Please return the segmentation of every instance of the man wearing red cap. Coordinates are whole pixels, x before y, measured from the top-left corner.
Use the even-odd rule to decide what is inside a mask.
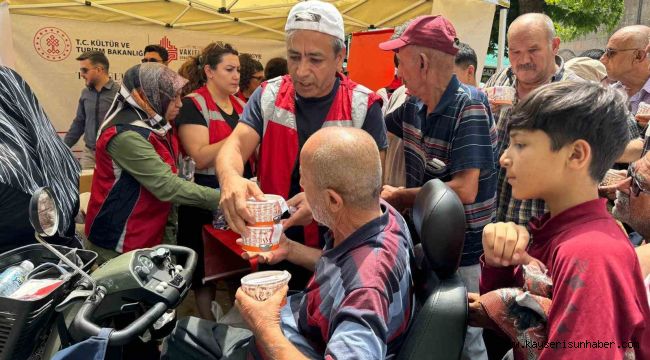
[[[453,189],[465,206],[467,228],[460,270],[461,275],[469,291],[478,290],[479,258],[482,253],[481,235],[484,226],[495,220],[496,208],[496,186],[497,140],[495,126],[486,96],[472,86],[463,85],[454,74],[454,65],[459,43],[453,25],[442,16],[424,16],[415,18],[399,38],[379,44],[381,49],[395,51],[399,60],[398,74],[412,96],[399,108],[385,117],[387,130],[404,140],[406,179],[406,188],[397,188],[385,185],[380,196],[399,209],[411,208],[421,186],[429,180],[439,178]],[[479,328],[470,328],[467,335],[463,357],[473,359],[487,359]]]

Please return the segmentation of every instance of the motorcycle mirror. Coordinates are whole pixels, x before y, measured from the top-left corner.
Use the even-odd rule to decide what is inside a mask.
[[[53,253],[63,262],[87,279],[88,279],[92,286],[92,293],[96,288],[96,283],[90,276],[64,255],[51,245],[44,240],[43,237],[51,237],[57,233],[59,225],[59,216],[57,203],[54,195],[52,191],[49,187],[41,187],[35,191],[30,200],[29,211],[29,220],[36,233],[36,240]]]
[[[59,216],[55,199],[52,190],[48,187],[41,187],[32,195],[29,208],[29,220],[32,226],[39,235],[45,237],[49,237],[54,235],[58,232]]]

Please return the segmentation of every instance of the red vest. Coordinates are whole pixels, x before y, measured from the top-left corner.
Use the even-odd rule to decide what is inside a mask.
[[[96,245],[122,253],[136,249],[161,245],[166,222],[171,208],[171,203],[159,200],[145,188],[130,174],[115,164],[107,150],[107,146],[113,137],[125,131],[134,131],[150,142],[163,161],[168,165],[173,173],[177,172],[176,161],[178,150],[177,142],[170,132],[163,137],[150,129],[130,124],[121,124],[108,127],[102,131],[97,141],[96,154],[96,164],[92,182],[91,195],[87,210],[85,231],[89,240]]]
[[[280,195],[286,199],[289,195],[291,184],[291,176],[299,154],[299,139],[296,125],[295,106],[295,90],[290,76],[286,75],[268,81],[262,84],[263,88],[260,101],[264,125],[259,157],[257,178],[264,193]],[[329,111],[322,126],[339,126],[361,128],[364,123],[368,109],[380,98],[372,91],[355,83],[341,74],[337,74],[340,81],[339,87]],[[318,247],[318,232],[315,222],[305,227],[305,244],[314,247]]]
[[[207,86],[203,86],[187,96],[192,99],[193,103],[202,114],[208,126],[209,134],[209,144],[217,143],[227,138],[232,132],[232,130],[222,115],[207,88]],[[230,100],[236,113],[241,117],[245,103],[238,98],[231,95]],[[207,175],[215,175],[215,170],[212,166],[211,168],[201,170],[197,169],[195,173]]]

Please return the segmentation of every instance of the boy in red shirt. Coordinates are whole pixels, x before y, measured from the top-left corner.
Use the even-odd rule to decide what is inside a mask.
[[[589,83],[558,82],[539,88],[513,110],[509,131],[510,145],[500,159],[516,199],[544,199],[550,212],[539,218],[533,218],[528,225],[530,236],[526,228],[512,223],[499,223],[486,226],[483,235],[484,254],[481,259],[480,289],[482,294],[500,288],[522,286],[522,265],[538,258],[546,267],[553,282],[552,301],[546,325],[546,341],[538,359],[650,359],[650,324],[650,312],[638,261],[631,243],[605,208],[605,200],[598,198],[598,183],[624,150],[627,140],[626,118],[628,114],[624,99],[614,91]]]

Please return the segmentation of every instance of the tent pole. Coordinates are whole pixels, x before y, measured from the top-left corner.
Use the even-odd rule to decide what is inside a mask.
[[[344,14],[342,14],[342,17],[347,20],[356,24],[362,27],[369,27],[370,24],[366,23],[355,18]]]
[[[380,27],[384,25],[386,23],[404,14],[413,9],[418,7],[423,4],[427,2],[429,0],[421,0],[417,2],[388,17],[381,20],[375,23],[375,27]]]
[[[84,6],[84,4],[82,3],[76,3],[72,2],[74,3],[60,3],[38,4],[29,4],[13,5],[9,5],[9,9],[29,9],[48,8],[67,7],[80,6]]]
[[[190,22],[174,24],[175,28],[181,27],[185,27],[201,25],[205,25],[223,23],[231,22],[234,20],[228,19],[221,19],[217,20],[208,20],[204,21]],[[250,21],[255,20],[271,19],[280,18],[286,18],[286,16],[260,16],[256,17],[252,17],[246,18],[244,19]]]
[[[499,25],[498,44],[498,48],[497,67],[496,72],[500,71],[503,67],[503,63],[505,52],[505,46],[506,30],[508,9],[501,6],[499,16]]]
[[[235,19],[235,17],[223,14],[218,12],[218,10],[203,2],[198,0],[195,0],[191,3],[198,5],[195,9],[215,15],[219,16],[226,19],[230,19],[231,21],[237,21],[241,23],[280,35],[284,37],[285,33],[282,31],[280,31],[239,18]],[[169,0],[176,3],[181,2],[187,5],[188,1],[180,0]]]
[[[160,2],[160,0],[139,0],[135,1],[129,0],[99,0],[94,2],[101,5],[127,4],[139,3],[154,2]]]
[[[230,12],[231,8],[240,0],[234,0],[227,6],[227,10],[229,10]]]
[[[191,5],[187,5],[185,9],[171,22],[170,21],[169,25],[172,26],[179,20],[192,8]]]
[[[346,9],[342,11],[341,12],[342,15],[344,15],[348,12],[362,5],[368,1],[369,0],[361,0],[356,3],[352,5]]]
[[[167,25],[164,22],[149,18],[135,14],[125,11],[116,9],[96,3],[89,1],[86,4],[90,6],[98,8],[104,10],[120,14],[126,16],[135,18],[144,21],[152,23],[163,26]]]

